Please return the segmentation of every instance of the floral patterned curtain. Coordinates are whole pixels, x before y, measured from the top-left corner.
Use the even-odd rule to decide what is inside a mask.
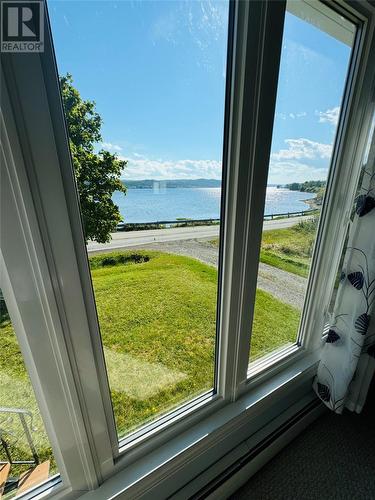
[[[326,405],[339,414],[345,407],[352,411],[360,412],[365,402],[368,389],[375,370],[375,203],[375,141],[373,136],[367,161],[362,173],[359,193],[355,201],[355,213],[350,225],[347,245],[333,312],[330,319],[330,326],[313,386],[317,394]]]

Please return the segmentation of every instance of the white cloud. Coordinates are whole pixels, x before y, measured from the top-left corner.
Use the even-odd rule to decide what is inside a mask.
[[[333,145],[320,143],[303,138],[284,140],[288,147],[272,154],[271,158],[269,183],[302,182],[306,180],[324,179],[328,166],[326,161],[323,166],[315,165],[309,165],[300,160],[309,160],[330,159]],[[205,159],[194,160],[190,159],[170,160],[160,158],[151,159],[138,153],[133,152],[131,157],[119,157],[128,162],[122,173],[122,178],[135,180],[144,179],[166,180],[171,179],[183,179],[206,178],[221,179],[222,173],[222,166],[221,161]]]
[[[113,144],[109,142],[102,142],[101,145],[104,149],[112,151],[118,151],[116,152],[122,151],[122,147],[119,146],[115,144]]]
[[[165,14],[158,17],[152,26],[151,33],[154,43],[160,40],[163,40],[176,45],[176,40],[179,34],[179,19],[176,11],[170,11]]]
[[[209,72],[220,72],[224,79],[226,75],[226,54],[225,45],[227,37],[228,20],[227,6],[226,2],[218,2],[214,0],[199,0],[194,2],[169,2],[169,9],[159,15],[151,26],[151,39],[155,45],[161,42],[166,42],[178,48],[181,53],[179,57],[184,57],[184,49],[187,45],[186,34],[190,35],[188,42],[194,44],[197,50],[195,56],[197,66],[203,68]],[[220,59],[218,49],[222,54]]]
[[[315,112],[318,117],[319,115],[319,122],[322,123],[330,123],[335,126],[337,125],[340,111],[340,108],[341,107],[337,106],[331,109],[327,109],[326,111],[317,111]]]
[[[283,184],[295,182],[303,182],[309,180],[321,180],[327,178],[328,168],[326,167],[320,168],[305,164],[294,160],[286,161],[275,161],[271,160],[268,182],[271,184]]]
[[[285,120],[288,118],[293,119],[293,120],[307,116],[307,113],[303,111],[304,112],[292,113],[292,112],[287,115],[287,114],[283,113],[279,113],[278,112],[277,117],[283,120]]]
[[[159,159],[154,160],[132,154],[137,158],[122,158],[128,162],[122,174],[122,178],[135,180],[144,179],[166,180],[169,179],[183,179],[206,178],[221,179],[222,169],[221,162],[214,160],[196,160],[184,159],[175,161]]]
[[[330,158],[332,151],[332,145],[317,142],[304,138],[297,139],[286,139],[285,142],[289,149],[282,149],[277,152],[271,154],[271,159],[274,160],[307,159],[316,159],[321,158],[323,159]]]

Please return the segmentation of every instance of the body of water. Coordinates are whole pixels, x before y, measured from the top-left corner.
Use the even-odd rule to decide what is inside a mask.
[[[118,192],[114,193],[113,200],[118,206],[125,222],[131,223],[138,222],[149,222],[167,220],[175,220],[179,218],[202,219],[219,218],[220,210],[221,188],[166,188],[162,189],[128,189],[126,196]],[[302,200],[314,198],[313,194],[272,187],[267,187],[265,215],[308,210],[309,206]]]

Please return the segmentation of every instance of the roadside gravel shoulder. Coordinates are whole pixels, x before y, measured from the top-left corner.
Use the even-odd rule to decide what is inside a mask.
[[[301,310],[303,305],[307,282],[305,278],[296,275],[260,262],[259,267],[258,282],[257,287],[269,293],[279,300]],[[191,239],[171,242],[163,242],[147,244],[131,248],[146,249],[150,249],[187,256],[198,259],[205,263],[216,267],[218,262],[218,249],[208,239]]]

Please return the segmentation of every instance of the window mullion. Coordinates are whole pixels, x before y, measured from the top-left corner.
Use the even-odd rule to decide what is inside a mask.
[[[223,284],[218,389],[220,395],[229,400],[235,399],[240,386],[246,379],[250,344],[251,328],[255,299],[257,275],[268,169],[276,95],[285,8],[285,2],[236,2],[231,109],[229,135],[228,180],[226,202],[226,229],[224,249]]]

